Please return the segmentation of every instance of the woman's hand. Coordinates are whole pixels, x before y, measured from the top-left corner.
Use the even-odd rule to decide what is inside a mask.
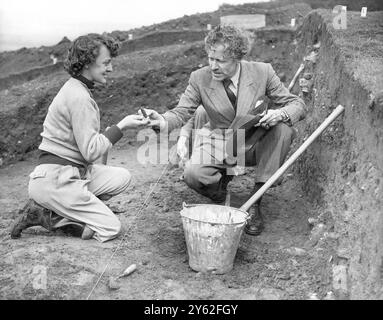
[[[148,125],[150,121],[149,119],[144,117],[143,115],[139,115],[133,114],[134,115],[129,115],[127,116],[118,123],[117,126],[122,130],[129,128],[136,128],[143,127]]]

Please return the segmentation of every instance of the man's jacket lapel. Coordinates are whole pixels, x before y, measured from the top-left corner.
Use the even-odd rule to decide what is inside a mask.
[[[259,88],[256,79],[258,75],[251,74],[246,62],[241,62],[241,72],[239,82],[239,86],[237,96],[238,101],[237,102],[237,112],[236,117],[240,117],[246,115],[249,111],[252,105],[255,103],[258,96],[258,90]]]
[[[235,112],[233,107],[228,97],[221,81],[217,81],[213,79],[212,78],[209,88],[207,88],[207,95],[211,101],[213,106],[218,109],[218,113],[219,113],[231,122],[235,117]]]

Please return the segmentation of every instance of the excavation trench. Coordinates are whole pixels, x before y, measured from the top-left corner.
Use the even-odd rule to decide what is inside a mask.
[[[2,104],[7,103],[0,116],[1,125],[0,148],[3,166],[0,170],[0,199],[2,214],[0,218],[1,251],[0,298],[50,299],[85,298],[92,292],[91,298],[110,299],[290,299],[379,298],[382,225],[381,209],[382,171],[382,110],[378,100],[373,99],[382,88],[372,88],[368,84],[371,79],[359,79],[351,76],[339,35],[331,29],[328,13],[316,11],[307,16],[298,30],[270,29],[257,32],[249,59],[270,62],[287,86],[305,57],[314,50],[317,55],[316,63],[308,63],[303,73],[311,74],[313,88],[307,95],[301,92],[298,84],[292,88],[293,92],[302,95],[308,107],[308,117],[297,126],[298,135],[292,147],[293,153],[339,103],[345,107],[345,114],[329,128],[286,173],[281,184],[267,191],[263,199],[266,228],[259,237],[242,235],[232,271],[223,275],[195,272],[190,269],[180,213],[183,203],[210,203],[207,199],[190,190],[179,178],[183,170],[174,166],[159,180],[141,215],[136,215],[144,200],[164,169],[163,165],[138,162],[136,155],[143,143],[136,140],[136,131],[129,132],[109,154],[109,164],[125,167],[133,173],[133,183],[126,192],[110,200],[109,204],[117,212],[126,232],[124,237],[104,244],[76,239],[60,233],[50,233],[38,227],[25,231],[19,240],[11,240],[8,234],[9,226],[26,200],[28,176],[35,164],[35,152],[48,104],[67,77],[64,72],[53,73],[0,92]],[[122,114],[136,112],[141,105],[154,106],[161,112],[176,105],[179,95],[185,89],[190,72],[206,64],[202,41],[134,52],[118,57],[115,64],[116,72],[107,86],[96,91],[95,98],[101,108],[103,128],[116,122]],[[248,198],[253,186],[253,169],[249,168],[244,176],[235,177],[229,186],[232,196],[231,206],[240,207]],[[118,291],[108,287],[108,276],[116,276],[135,262],[138,270],[126,278],[120,278]],[[379,18],[372,15],[367,25],[372,28]],[[98,283],[99,276],[109,262],[108,267]],[[42,276],[47,282],[36,281],[37,276]],[[352,29],[345,39],[353,37]]]

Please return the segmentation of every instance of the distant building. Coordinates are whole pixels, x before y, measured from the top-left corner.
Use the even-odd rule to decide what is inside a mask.
[[[261,28],[266,26],[266,16],[263,14],[253,14],[249,15],[234,15],[222,16],[220,19],[221,25],[230,25],[244,29],[254,29]]]

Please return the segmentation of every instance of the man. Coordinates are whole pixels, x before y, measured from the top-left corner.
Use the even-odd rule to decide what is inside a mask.
[[[93,238],[101,242],[113,239],[120,234],[121,224],[118,218],[102,201],[122,192],[130,185],[131,173],[124,168],[93,164],[123,136],[122,131],[127,128],[135,128],[149,124],[141,115],[129,115],[103,133],[100,133],[100,112],[92,94],[95,83],[103,85],[107,82],[107,74],[112,71],[112,58],[117,56],[119,44],[110,37],[94,34],[78,37],[71,45],[65,64],[65,68],[71,76],[57,94],[50,105],[44,122],[38,164],[30,176],[28,192],[30,200],[23,209],[20,216],[11,229],[11,238],[18,238],[23,230],[29,227],[38,225],[50,230],[61,228],[72,228],[72,234],[80,236],[85,240]]]
[[[210,32],[205,39],[205,48],[208,56],[209,66],[199,69],[191,74],[188,85],[176,108],[161,115],[155,111],[149,110],[152,126],[159,126],[161,130],[172,130],[185,124],[194,114],[198,106],[202,105],[209,119],[197,135],[199,140],[195,143],[191,159],[186,163],[184,173],[184,181],[194,190],[218,203],[225,199],[227,185],[231,178],[227,173],[227,169],[234,165],[229,158],[221,157],[220,154],[228,154],[225,151],[221,152],[222,142],[227,142],[227,137],[222,133],[226,128],[234,129],[243,127],[242,125],[254,120],[254,116],[250,116],[258,100],[264,96],[268,97],[273,104],[274,109],[269,110],[261,116],[255,132],[256,139],[251,147],[246,153],[246,165],[256,165],[255,182],[253,193],[259,190],[262,186],[283,163],[293,139],[294,131],[291,126],[305,117],[305,106],[303,101],[298,97],[290,93],[283,85],[270,64],[258,62],[249,62],[241,60],[248,53],[249,45],[248,39],[237,28],[230,26],[218,26]],[[250,210],[251,218],[245,229],[249,235],[259,235],[263,229],[263,219],[260,208],[261,198]]]

